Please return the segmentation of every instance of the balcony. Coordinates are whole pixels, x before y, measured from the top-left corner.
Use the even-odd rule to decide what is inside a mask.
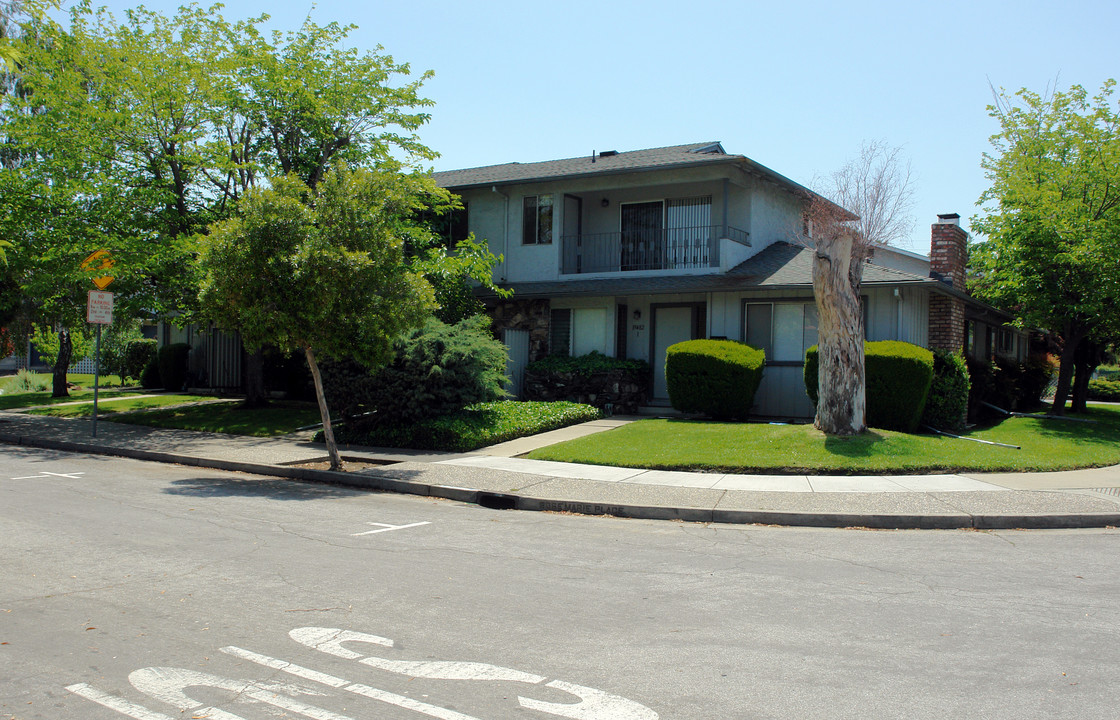
[[[679,228],[645,228],[620,232],[568,235],[562,236],[562,274],[602,273],[710,268],[720,266],[720,240],[726,239],[749,247],[748,232],[729,226],[717,225]]]

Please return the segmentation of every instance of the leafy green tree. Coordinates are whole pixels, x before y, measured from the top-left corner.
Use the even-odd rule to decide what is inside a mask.
[[[143,339],[140,320],[119,315],[115,315],[113,324],[106,328],[102,335],[100,346],[100,365],[102,373],[119,375],[122,387],[129,373],[129,367],[127,353],[128,346],[135,341]],[[138,379],[140,370],[134,370],[133,378]]]
[[[56,368],[60,361],[60,353],[65,352],[67,357],[61,361],[66,363],[65,369],[71,368],[79,361],[93,354],[94,346],[94,337],[87,327],[78,324],[73,330],[67,329],[60,331],[52,327],[39,327],[31,335],[31,341],[40,358],[49,365]]]
[[[981,197],[982,209],[972,222],[974,228],[988,239],[970,247],[971,289],[975,294],[1016,314],[1019,326],[1046,327],[1060,334],[1063,344],[1053,413],[1063,413],[1080,347],[1087,342],[1106,342],[1118,336],[1120,321],[1115,309],[1120,299],[1120,172],[1120,114],[1112,96],[1115,82],[1109,79],[1093,98],[1080,85],[1044,96],[1024,89],[1010,97],[1001,90],[988,113],[1000,122],[1000,132],[992,137],[994,152],[984,154],[983,166],[992,185]]]
[[[118,312],[134,317],[143,309],[184,323],[206,317],[198,311],[194,235],[230,214],[245,191],[266,183],[269,177],[293,173],[313,189],[335,161],[355,167],[397,156],[414,165],[436,156],[414,134],[428,118],[420,88],[431,73],[410,77],[410,68],[387,55],[344,47],[353,26],[304,24],[295,32],[264,34],[258,28],[268,17],[230,23],[213,7],[184,6],[170,17],[142,8],[126,11],[120,20],[86,0],[73,6],[65,28],[33,15],[13,43],[20,57],[19,71],[0,100],[3,141],[0,145],[0,236],[12,239],[13,276],[35,322],[70,327],[81,322],[89,276],[77,269],[82,259],[101,247],[114,255]],[[249,395],[265,397],[258,355],[248,367],[254,380]]]
[[[404,331],[420,326],[434,305],[431,288],[420,273],[406,264],[400,218],[407,218],[421,196],[435,187],[428,176],[404,174],[388,160],[383,168],[350,170],[339,164],[313,189],[294,175],[275,179],[270,188],[250,189],[241,201],[239,216],[216,224],[202,241],[201,265],[204,276],[200,297],[216,322],[223,328],[239,330],[247,347],[252,350],[266,345],[303,350],[313,377],[332,469],[341,467],[316,358],[353,359],[372,369],[382,366],[389,360],[393,340]]]

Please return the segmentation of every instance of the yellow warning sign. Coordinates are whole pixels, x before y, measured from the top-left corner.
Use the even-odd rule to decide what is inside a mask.
[[[96,251],[86,258],[81,264],[81,269],[85,271],[106,271],[112,268],[115,262],[110,253],[106,249],[101,249]],[[111,275],[100,275],[92,278],[94,284],[100,290],[104,290],[114,281],[115,277]]]

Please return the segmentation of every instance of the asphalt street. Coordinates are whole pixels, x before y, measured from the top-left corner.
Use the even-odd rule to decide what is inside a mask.
[[[6,446],[0,458],[0,718],[170,718],[376,718],[646,720],[657,718],[1116,718],[1120,704],[1120,609],[1120,533],[1113,529],[1044,531],[880,531],[725,525],[502,511],[430,498],[385,494],[172,465]]]

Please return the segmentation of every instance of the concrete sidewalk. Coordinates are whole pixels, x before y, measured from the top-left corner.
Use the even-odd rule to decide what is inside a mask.
[[[566,439],[611,429],[629,421],[626,417],[600,420],[463,454],[425,452],[349,446],[341,449],[345,458],[377,464],[359,472],[337,473],[297,466],[326,458],[323,446],[309,442],[309,434],[267,439],[99,422],[95,439],[88,419],[66,419],[0,411],[0,443],[134,458],[452,499],[502,509],[539,510],[688,521],[875,528],[1070,528],[1120,525],[1120,467],[1055,473],[863,476],[747,475],[674,472],[526,460],[511,456]]]

